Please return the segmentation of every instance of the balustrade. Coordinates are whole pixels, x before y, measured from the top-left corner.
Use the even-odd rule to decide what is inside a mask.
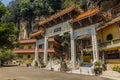
[[[113,46],[120,43],[120,39],[115,39],[117,40],[112,40],[107,42],[99,43],[98,42],[98,46],[101,50],[101,48],[105,48],[105,47],[113,45]],[[92,49],[92,45],[89,45],[84,48],[86,49]]]

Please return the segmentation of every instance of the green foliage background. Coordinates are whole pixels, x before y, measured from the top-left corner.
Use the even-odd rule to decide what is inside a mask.
[[[16,33],[18,32],[17,28],[16,28],[14,23],[12,22],[6,22],[7,18],[5,21],[5,16],[10,14],[10,13],[7,7],[5,7],[0,1],[0,60],[2,64],[1,64],[2,66],[4,62],[10,60],[14,57],[14,55],[12,51],[12,50],[14,47],[14,41],[16,41]]]

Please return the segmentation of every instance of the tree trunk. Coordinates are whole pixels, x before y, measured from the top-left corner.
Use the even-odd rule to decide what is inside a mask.
[[[28,29],[27,35],[28,33],[28,39],[30,37],[29,34],[31,33],[32,29],[33,16],[32,10],[31,12],[30,10],[30,14],[29,18],[30,16],[29,21],[29,25],[27,31]]]
[[[3,66],[4,62],[4,61],[1,60],[1,62],[0,66]]]
[[[17,23],[17,27],[19,31],[20,29],[20,18],[18,18]],[[19,34],[18,32],[17,35],[18,39],[20,35]]]

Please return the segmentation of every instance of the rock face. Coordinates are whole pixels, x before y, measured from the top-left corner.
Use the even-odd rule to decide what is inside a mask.
[[[35,28],[36,23],[40,21],[45,20],[45,18],[43,17],[35,17],[35,19],[33,19],[32,24],[31,23],[32,27],[28,26],[30,25],[28,21],[28,20],[21,19],[20,22],[19,34],[19,38],[18,36],[19,40],[22,39],[29,39],[30,32],[31,34],[33,31],[34,26]],[[30,30],[30,28],[31,28],[31,29]]]
[[[27,39],[28,37],[28,36],[27,33],[28,35],[27,30],[27,21],[25,21],[21,20],[20,25],[20,26],[19,39]]]

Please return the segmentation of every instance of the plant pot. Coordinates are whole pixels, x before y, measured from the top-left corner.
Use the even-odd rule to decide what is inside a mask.
[[[95,70],[94,68],[95,76],[96,76],[100,75],[99,71],[100,70],[96,68]]]

